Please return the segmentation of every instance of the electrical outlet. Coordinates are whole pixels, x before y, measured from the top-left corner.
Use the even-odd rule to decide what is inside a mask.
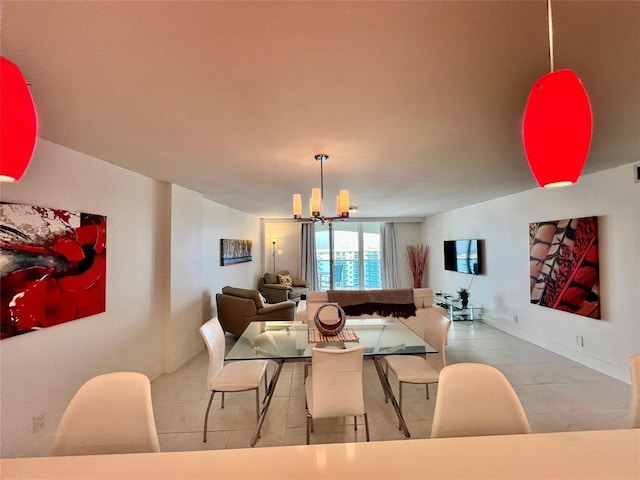
[[[513,317],[513,321],[516,323],[518,323],[519,322],[518,317],[518,315],[514,315]]]
[[[32,418],[33,424],[33,433],[36,433],[43,429],[45,425],[45,418],[44,414],[42,414]]]
[[[583,336],[579,335],[576,335],[576,345],[580,347],[584,347],[584,340]]]

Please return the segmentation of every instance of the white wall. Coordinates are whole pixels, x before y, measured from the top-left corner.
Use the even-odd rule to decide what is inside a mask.
[[[226,284],[244,287],[255,286],[263,262],[259,247],[252,262],[228,267],[219,267],[219,238],[246,238],[260,244],[261,232],[259,219],[204,199],[198,193],[136,174],[89,156],[40,139],[31,165],[20,182],[0,186],[0,201],[58,208],[107,215],[107,266],[106,309],[104,313],[3,340],[0,344],[0,457],[49,455],[56,427],[69,401],[81,385],[92,376],[114,371],[139,371],[153,379],[165,372],[174,370],[204,348],[196,329],[213,314],[211,298]],[[32,433],[32,417],[45,414],[45,429]]]
[[[223,287],[227,285],[236,287],[256,289],[259,276],[263,273],[261,239],[261,227],[259,218],[202,198],[202,254],[201,258],[202,270],[202,279],[203,315],[206,320],[216,315],[215,294],[220,292]],[[253,240],[252,251],[253,260],[249,262],[224,266],[220,266],[220,242],[221,238]]]
[[[405,248],[409,245],[417,245],[423,243],[421,236],[423,223],[404,223],[398,222],[396,225],[396,233],[397,259],[399,265],[398,276],[398,288],[409,288],[413,287],[413,276],[408,261]],[[423,278],[423,287],[429,287],[428,268]]]
[[[629,382],[628,359],[631,354],[640,350],[640,258],[639,250],[640,226],[640,184],[634,184],[631,164],[583,177],[577,184],[566,188],[545,190],[536,189],[426,218],[424,236],[432,248],[429,270],[430,286],[437,291],[455,292],[457,288],[468,285],[472,276],[443,270],[443,239],[484,238],[486,275],[478,276],[471,290],[471,301],[484,305],[486,319],[497,327],[626,382]],[[530,222],[589,216],[598,216],[602,321],[530,304],[529,297],[529,258],[528,227]],[[584,337],[584,348],[576,345],[577,335]],[[516,314],[519,322],[513,321]]]
[[[262,271],[262,255],[260,247],[260,220],[256,217],[205,199],[200,194],[172,184],[171,211],[171,314],[165,340],[167,346],[166,371],[174,371],[204,348],[198,330],[201,325],[216,314],[215,295],[226,285],[244,288],[256,288],[258,277]],[[253,240],[253,261],[225,266],[220,266],[220,242],[221,238]]]
[[[276,270],[289,270],[294,278],[299,278],[301,235],[301,227],[299,223],[289,222],[273,222],[267,221],[265,228],[264,249],[265,249],[264,266],[264,272],[273,271],[273,246],[272,241],[276,240],[276,249],[282,249],[282,254],[276,254]]]
[[[198,329],[202,324],[202,298],[201,287],[202,283],[201,256],[202,230],[201,194],[189,190],[172,184],[171,189],[171,236],[170,313],[165,334],[166,356],[165,361],[166,371],[174,371],[185,363],[201,350],[203,345]]]
[[[65,407],[75,392],[86,380],[100,373],[121,370],[140,371],[153,378],[163,371],[163,318],[168,313],[163,310],[162,291],[157,289],[156,262],[168,259],[168,253],[155,236],[159,218],[168,212],[159,211],[165,204],[157,199],[165,193],[161,183],[40,139],[31,166],[18,184],[2,184],[0,197],[3,201],[107,215],[107,263],[106,312],[57,326],[2,340],[0,344],[1,376],[1,456],[6,457],[37,450],[40,441],[52,435]],[[32,434],[32,416],[45,414],[45,430]]]

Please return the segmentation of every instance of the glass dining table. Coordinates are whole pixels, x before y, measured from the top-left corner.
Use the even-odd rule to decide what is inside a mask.
[[[348,319],[343,332],[349,333],[345,341],[315,341],[314,325],[299,321],[252,321],[225,357],[225,361],[237,361],[261,359],[268,359],[276,362],[276,367],[271,377],[263,402],[255,433],[251,442],[251,447],[256,444],[282,369],[284,361],[310,361],[312,347],[327,348],[348,348],[359,345],[365,346],[364,356],[372,358],[386,398],[390,399],[405,437],[409,438],[410,434],[381,363],[381,359],[387,355],[398,355],[438,353],[435,349],[400,320],[388,318]]]

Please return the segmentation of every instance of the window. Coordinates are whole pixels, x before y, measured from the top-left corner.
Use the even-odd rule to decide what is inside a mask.
[[[337,289],[372,289],[381,288],[380,253],[380,223],[376,222],[338,222],[322,225],[316,225],[315,241],[316,245],[316,257],[318,276],[318,286],[320,290]]]

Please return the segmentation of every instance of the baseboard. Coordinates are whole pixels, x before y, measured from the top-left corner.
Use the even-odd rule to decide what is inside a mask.
[[[494,320],[485,316],[482,322],[516,337],[520,338],[533,344],[557,354],[574,361],[627,384],[631,384],[630,375],[629,370],[583,353],[579,352],[560,344],[548,340],[535,334],[514,326],[507,322],[502,322]]]
[[[204,343],[200,342],[200,343],[192,345],[191,348],[184,350],[181,355],[166,359],[164,367],[164,373],[170,373],[174,372],[191,360],[201,352],[205,349]]]

